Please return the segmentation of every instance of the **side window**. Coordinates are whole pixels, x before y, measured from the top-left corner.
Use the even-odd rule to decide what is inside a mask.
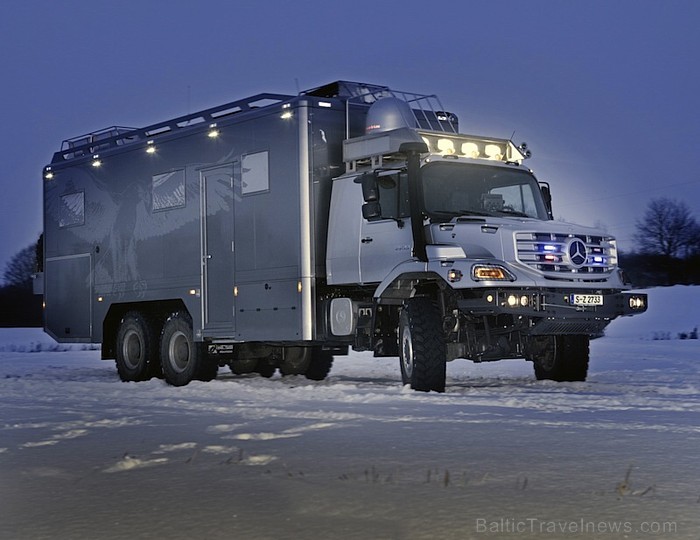
[[[408,195],[408,185],[406,172],[384,175],[380,175],[377,179],[377,183],[379,191],[379,199],[382,211],[382,217],[386,219],[394,219],[405,218],[410,215]]]
[[[524,213],[533,216],[537,216],[536,206],[531,189],[527,186],[519,185],[506,186],[493,189],[489,192],[493,195],[500,195],[503,199],[503,203],[502,207]]]
[[[241,193],[243,195],[261,192],[269,190],[269,153],[265,151],[242,156],[241,163]]]
[[[161,174],[154,175],[152,178],[152,205],[153,211],[165,210],[173,208],[184,207],[186,203],[185,192],[185,171],[181,169]]]
[[[85,211],[84,192],[81,191],[64,195],[60,198],[61,202],[58,225],[62,228],[67,227],[84,225],[85,221]]]

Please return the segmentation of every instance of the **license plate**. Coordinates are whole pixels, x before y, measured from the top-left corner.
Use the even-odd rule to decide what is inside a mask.
[[[570,304],[577,306],[603,306],[603,295],[593,294],[570,294]]]

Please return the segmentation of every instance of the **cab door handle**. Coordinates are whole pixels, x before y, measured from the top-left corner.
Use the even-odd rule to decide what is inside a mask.
[[[369,237],[366,237],[361,239],[361,243],[365,244],[370,243],[373,241],[373,238]]]

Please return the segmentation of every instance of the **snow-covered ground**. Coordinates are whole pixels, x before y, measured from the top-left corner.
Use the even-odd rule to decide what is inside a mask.
[[[99,351],[59,347],[38,330],[0,330],[0,539],[222,538],[231,539],[384,539],[657,538],[700,539],[700,340],[680,340],[675,337],[700,325],[699,288],[676,287],[650,290],[651,310],[645,315],[613,322],[605,337],[592,342],[589,381],[563,384],[534,381],[531,365],[521,360],[479,365],[457,360],[448,366],[448,390],[444,395],[415,393],[399,385],[398,361],[358,354],[337,358],[329,379],[317,384],[300,377],[236,376],[221,368],[218,380],[175,389],[158,380],[141,383],[120,383],[113,363],[99,361]]]

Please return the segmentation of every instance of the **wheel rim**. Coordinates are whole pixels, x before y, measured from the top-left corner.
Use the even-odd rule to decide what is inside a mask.
[[[170,363],[174,370],[179,373],[183,372],[188,366],[190,359],[190,347],[188,338],[183,332],[177,331],[172,336],[169,343],[168,356]]]
[[[407,378],[411,378],[413,370],[413,349],[410,329],[406,325],[402,332],[402,345],[401,349],[402,355],[401,359],[404,372]]]
[[[134,330],[129,330],[125,335],[122,346],[122,355],[126,366],[131,369],[137,369],[143,360],[143,353],[144,345],[142,340],[138,333]]]

